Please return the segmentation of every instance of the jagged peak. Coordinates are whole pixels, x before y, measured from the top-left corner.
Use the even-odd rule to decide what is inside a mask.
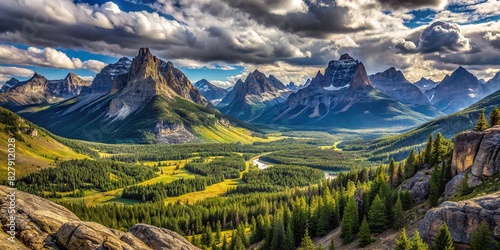
[[[139,49],[139,51],[138,56],[142,57],[150,55],[152,55],[149,48],[147,47],[143,47]]]
[[[46,78],[42,75],[40,73],[39,75],[36,71],[33,76],[28,80],[31,80],[37,78]]]
[[[69,73],[68,73],[66,77],[65,78],[65,79],[74,78],[81,78],[79,76],[71,72]]]
[[[343,53],[345,54],[342,54],[339,60],[353,60],[355,59],[351,57],[348,53]]]
[[[118,61],[118,63],[128,62],[132,61],[127,57],[121,57]]]

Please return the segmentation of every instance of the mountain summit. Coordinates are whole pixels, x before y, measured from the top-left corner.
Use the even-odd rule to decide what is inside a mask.
[[[353,58],[349,54],[344,54],[337,60],[330,61],[323,75],[319,71],[309,85],[288,97],[287,101],[269,109],[254,121],[261,123],[270,123],[286,125],[307,126],[314,126],[327,128],[336,127],[361,128],[368,128],[390,126],[410,126],[426,120],[436,114],[432,111],[424,110],[429,114],[424,114],[398,102],[390,97],[375,89],[367,74],[363,63]]]
[[[375,74],[370,76],[370,79],[376,89],[377,89],[399,101],[406,104],[425,105],[430,105],[430,102],[426,96],[422,93],[418,87],[412,84],[406,79],[401,71],[396,70],[393,66],[385,71],[380,73]]]
[[[229,91],[226,89],[216,86],[205,79],[202,79],[195,83],[194,85],[199,91],[202,96],[203,96],[213,104],[217,104],[219,102],[226,96]]]
[[[243,120],[251,120],[260,115],[268,108],[285,101],[292,91],[287,89],[285,85],[275,77],[271,75],[268,77],[260,71],[256,70],[249,74],[244,82],[240,80],[236,83],[234,87],[218,105],[217,107],[224,113]]]
[[[117,63],[106,66],[96,77],[91,86],[86,88],[86,92],[77,97],[65,102],[60,103],[48,109],[37,112],[27,113],[28,118],[57,134],[67,137],[95,141],[115,143],[127,142],[142,143],[180,143],[200,141],[200,131],[209,130],[216,132],[220,129],[230,133],[232,126],[243,124],[220,113],[204,98],[200,94],[185,75],[170,62],[166,62],[151,54],[149,48],[141,48],[137,56],[131,61],[125,58],[120,59]]]

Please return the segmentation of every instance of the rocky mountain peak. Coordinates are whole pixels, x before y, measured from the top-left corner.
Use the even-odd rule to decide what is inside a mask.
[[[341,56],[339,60],[355,60],[347,53],[345,53],[342,55]]]
[[[5,92],[9,90],[11,88],[15,86],[20,82],[19,80],[15,78],[11,78],[11,79],[4,83],[4,84],[0,90],[0,92]]]
[[[363,64],[359,63],[357,66],[356,70],[349,87],[350,90],[354,90],[367,87],[372,85],[372,84],[368,76],[365,68]]]

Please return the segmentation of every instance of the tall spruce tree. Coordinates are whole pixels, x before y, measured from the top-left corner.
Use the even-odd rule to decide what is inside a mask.
[[[443,223],[439,230],[439,233],[432,247],[432,250],[454,250],[453,241],[450,234],[448,227],[446,223]]]
[[[495,125],[500,125],[500,110],[499,108],[495,106],[493,110],[490,114],[489,118],[490,122],[490,127],[497,126]]]
[[[438,200],[441,195],[440,191],[441,183],[441,172],[438,166],[435,166],[433,171],[431,175],[430,184],[430,188],[429,199],[430,205],[434,207],[438,205]]]
[[[303,237],[300,245],[298,249],[301,250],[314,250],[314,245],[309,235],[309,232],[307,228],[306,227],[305,233]]]
[[[478,230],[472,233],[471,240],[472,249],[475,250],[480,250],[491,249],[493,245],[493,242],[491,232],[488,225],[484,220],[480,225]]]
[[[369,225],[367,221],[366,216],[364,216],[363,220],[360,227],[358,235],[359,241],[359,247],[363,248],[373,242],[375,240],[371,237],[371,233]]]
[[[432,134],[431,134],[425,148],[424,153],[424,163],[426,164],[430,164],[428,165],[433,166],[434,162],[433,161],[433,138]]]
[[[416,159],[415,154],[413,149],[412,151],[411,149],[410,154],[407,158],[405,164],[405,178],[411,178],[416,172]]]
[[[344,244],[346,244],[352,241],[357,230],[358,224],[359,226],[358,209],[357,204],[354,198],[355,197],[351,197],[348,202],[346,207],[344,210],[344,214],[342,218],[341,229],[341,236],[340,236]]]
[[[429,246],[424,242],[420,236],[419,232],[417,230],[412,238],[411,242],[410,247],[411,250],[429,250]]]
[[[394,159],[395,158],[391,158],[391,160],[388,169],[389,182],[392,187],[396,186],[395,185],[395,183],[394,178],[395,180],[396,165]]]
[[[393,223],[393,227],[396,229],[400,229],[404,226],[403,223],[403,208],[401,198],[398,194],[398,196],[397,200],[394,206],[393,213],[394,222]]]
[[[485,112],[485,110],[483,109],[480,114],[479,118],[474,128],[475,131],[483,131],[487,129],[488,127],[488,123],[486,119]]]
[[[411,245],[411,243],[407,236],[406,230],[404,227],[401,231],[401,235],[400,235],[399,239],[396,239],[396,243],[395,250],[406,250],[410,249]]]
[[[388,222],[387,217],[386,205],[385,204],[378,194],[377,194],[374,199],[369,211],[368,215],[369,217],[369,221],[370,229],[375,233],[379,233],[383,232],[386,228]]]
[[[330,241],[330,245],[328,249],[329,250],[336,250],[335,246],[335,242],[333,236]]]

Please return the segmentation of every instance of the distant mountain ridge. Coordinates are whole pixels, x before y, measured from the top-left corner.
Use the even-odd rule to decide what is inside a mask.
[[[424,95],[418,87],[412,84],[406,79],[401,71],[397,70],[393,67],[392,67],[387,70],[383,72],[375,74],[370,76],[370,79],[373,84],[375,88],[381,91],[397,100],[407,104],[425,105],[429,105],[431,104],[427,97]]]
[[[295,125],[308,127],[315,126],[324,128],[339,127],[362,128],[392,126],[410,126],[418,124],[438,114],[434,109],[426,107],[415,110],[395,100],[375,89],[366,72],[364,65],[347,54],[343,54],[339,60],[330,61],[323,75],[319,71],[309,85],[293,94],[283,103],[269,109],[254,121],[264,124]]]
[[[248,75],[244,82],[239,79],[233,88],[217,106],[221,112],[239,119],[249,121],[262,114],[266,109],[282,102],[293,92],[288,90],[284,84],[275,77],[271,75],[268,77],[257,70],[249,74]]]
[[[82,79],[73,73],[69,73],[64,79],[56,80],[48,80],[43,76],[37,73],[35,73],[31,78],[25,81],[19,81],[14,78],[5,83],[0,94],[0,105],[5,106],[14,106],[33,105],[46,103],[53,103],[74,97],[80,94],[82,88],[90,85],[91,83]]]
[[[204,97],[213,104],[215,105],[219,102],[226,96],[229,91],[229,90],[219,87],[211,83],[205,79],[202,79],[197,82],[194,85],[198,90],[203,97]]]

